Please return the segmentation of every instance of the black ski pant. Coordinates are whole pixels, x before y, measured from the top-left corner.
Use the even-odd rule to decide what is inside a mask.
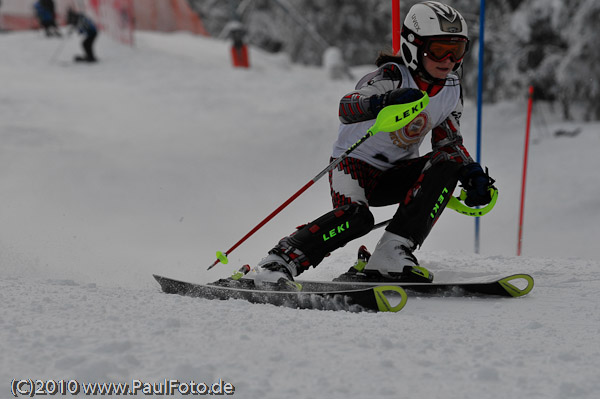
[[[334,210],[299,228],[296,232],[280,241],[275,250],[289,255],[295,252],[294,259],[300,253],[300,272],[311,266],[316,266],[331,252],[370,232],[374,225],[374,218],[368,206],[378,207],[398,204],[398,208],[386,230],[412,240],[418,247],[422,244],[443,211],[457,184],[461,164],[453,161],[442,161],[432,164],[429,155],[406,161],[386,171],[381,171],[362,161],[351,158],[345,159],[336,170],[330,173],[330,180]],[[336,177],[331,173],[339,175],[347,183],[341,188],[336,183]]]
[[[84,50],[86,58],[89,60],[94,60],[96,59],[94,54],[93,47],[94,42],[96,38],[97,34],[96,32],[91,32],[86,35],[86,36],[82,43],[82,46]]]
[[[397,210],[386,230],[390,232],[412,240],[415,245],[421,246],[446,206],[458,182],[459,170],[463,165],[452,161],[444,161],[428,166],[428,158],[424,157],[391,169],[383,174],[371,197],[369,204],[374,207],[398,204]]]

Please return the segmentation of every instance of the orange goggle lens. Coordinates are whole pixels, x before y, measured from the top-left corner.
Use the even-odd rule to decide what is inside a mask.
[[[444,60],[449,57],[452,57],[452,62],[459,62],[465,55],[467,48],[467,41],[455,41],[435,40],[429,42],[425,52],[427,57],[439,62]]]

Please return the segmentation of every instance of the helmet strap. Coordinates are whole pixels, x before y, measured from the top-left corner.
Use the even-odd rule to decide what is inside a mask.
[[[422,68],[418,68],[417,71],[411,73],[420,90],[427,91],[428,95],[433,96],[437,94],[441,90],[442,90],[446,83],[446,79],[439,79],[433,77]]]

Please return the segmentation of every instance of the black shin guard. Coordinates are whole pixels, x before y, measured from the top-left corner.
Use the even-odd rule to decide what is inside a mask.
[[[338,208],[303,226],[293,234],[283,239],[275,249],[287,254],[290,253],[290,249],[297,249],[308,259],[304,262],[300,262],[301,271],[305,270],[310,266],[316,266],[331,252],[349,242],[370,232],[374,225],[374,217],[366,205],[353,203]]]
[[[416,194],[405,203],[400,205],[392,220],[386,229],[391,232],[410,239],[418,246],[422,244],[443,211],[451,196],[458,182],[458,171],[462,165],[454,162],[441,162],[434,165],[423,174],[419,180]]]

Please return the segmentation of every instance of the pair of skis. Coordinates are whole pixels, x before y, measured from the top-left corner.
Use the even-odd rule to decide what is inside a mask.
[[[163,292],[201,298],[222,300],[239,299],[260,304],[268,304],[303,309],[333,310],[383,312],[397,312],[403,309],[407,302],[409,296],[440,297],[468,297],[472,296],[487,297],[519,297],[527,294],[533,289],[534,279],[529,274],[516,274],[498,279],[484,282],[435,283],[401,283],[346,282],[326,281],[296,281],[302,285],[302,291],[273,291],[257,289],[250,280],[246,284],[244,279],[238,280],[228,280],[230,284],[222,285],[218,282],[210,284],[196,284],[154,275]]]

